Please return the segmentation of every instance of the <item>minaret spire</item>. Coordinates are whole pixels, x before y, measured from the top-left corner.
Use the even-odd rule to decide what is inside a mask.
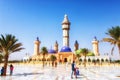
[[[67,15],[65,13],[64,18],[62,24],[63,36],[63,46],[68,46],[69,48],[69,36],[70,24],[69,20]]]
[[[64,19],[62,23],[63,24],[69,24],[70,26],[70,24],[67,14],[64,15]]]

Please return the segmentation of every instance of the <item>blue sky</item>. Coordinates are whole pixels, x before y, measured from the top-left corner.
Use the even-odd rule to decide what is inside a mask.
[[[101,38],[108,37],[105,33],[107,32],[108,28],[110,28],[114,26],[120,25],[120,1],[118,0],[0,0],[0,34],[12,34],[16,36],[19,40],[19,42],[22,42],[25,49],[20,52],[15,53],[11,54],[10,58],[15,59],[21,59],[27,52],[30,55],[34,54],[33,53],[34,41],[35,41],[37,36],[38,36],[41,42],[41,43],[40,47],[45,46],[49,49],[49,48],[53,47],[56,40],[58,41],[59,45],[59,50],[61,49],[62,45],[62,28],[61,23],[63,20],[65,14],[67,14],[69,19],[71,23],[70,30],[70,46],[73,51],[73,47],[75,40],[77,40],[80,48],[87,48],[91,50],[92,50],[92,44],[91,42],[93,39],[95,35],[99,41],[103,39]],[[101,42],[99,44],[99,49],[101,56],[105,53],[110,53],[111,47],[112,47],[109,43]],[[117,57],[118,55],[117,47],[114,52],[114,53]]]

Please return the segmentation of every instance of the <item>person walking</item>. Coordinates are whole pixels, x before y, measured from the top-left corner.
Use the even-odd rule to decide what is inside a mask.
[[[13,70],[14,68],[12,64],[10,66],[10,75],[14,74],[13,73]]]
[[[73,61],[73,63],[71,65],[72,73],[71,74],[71,78],[73,78],[73,72],[76,78],[77,78],[76,72],[75,69],[76,71],[75,66],[75,61]]]
[[[4,71],[4,67],[2,67],[1,70],[1,76],[3,76]]]

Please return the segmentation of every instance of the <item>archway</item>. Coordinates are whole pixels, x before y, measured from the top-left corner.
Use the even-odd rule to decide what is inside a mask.
[[[67,58],[64,58],[64,62],[67,62]]]

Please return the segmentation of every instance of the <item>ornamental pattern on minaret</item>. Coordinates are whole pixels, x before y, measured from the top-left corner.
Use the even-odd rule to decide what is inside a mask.
[[[70,24],[69,20],[67,15],[65,13],[64,19],[62,23],[63,36],[63,46],[68,46],[69,48],[69,36]]]

